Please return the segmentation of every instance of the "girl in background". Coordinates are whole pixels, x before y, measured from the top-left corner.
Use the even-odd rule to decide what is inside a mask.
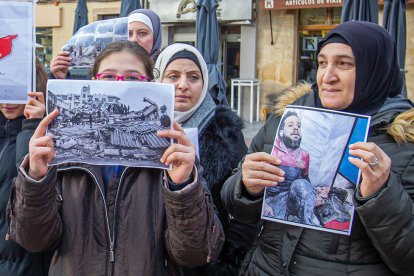
[[[26,104],[6,104],[0,103],[0,275],[32,276],[40,276],[47,275],[49,264],[52,256],[49,252],[41,253],[30,253],[10,239],[8,236],[9,226],[6,215],[7,203],[10,195],[13,179],[17,174],[17,167],[24,156],[28,153],[29,141],[39,123],[44,116],[45,112],[45,96],[47,77],[45,70],[40,62],[36,59],[36,92],[28,92],[29,99]]]

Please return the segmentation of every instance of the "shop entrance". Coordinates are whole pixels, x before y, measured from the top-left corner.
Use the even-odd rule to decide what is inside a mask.
[[[226,93],[227,100],[230,104],[230,92],[231,78],[240,78],[240,27],[233,27],[222,27],[221,44],[221,56],[219,60],[221,59],[223,76],[227,84]]]
[[[298,73],[298,80],[303,80],[309,83],[315,82],[316,74],[316,65],[317,59],[316,55],[317,45],[319,41],[323,36],[321,30],[315,31],[305,31],[299,32],[300,54],[299,58]]]

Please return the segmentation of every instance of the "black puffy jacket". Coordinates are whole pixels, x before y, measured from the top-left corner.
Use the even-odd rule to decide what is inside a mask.
[[[413,109],[407,110],[408,103],[400,107],[391,104],[387,109],[382,108],[372,117],[368,141],[376,143],[392,160],[390,177],[378,195],[366,201],[356,198],[354,200],[356,211],[350,236],[346,236],[267,221],[266,220],[256,246],[248,253],[242,267],[242,275],[352,275],[414,275],[414,203],[414,142],[412,138],[414,115]],[[240,166],[238,171],[225,182],[222,193],[223,206],[236,218],[246,223],[260,221],[262,198],[253,200],[246,195],[241,179],[241,171]],[[302,87],[291,91],[279,100],[280,105],[276,115],[272,115],[253,140],[249,152],[271,152],[281,114],[285,106],[292,103],[304,106],[313,106],[313,97],[310,93],[310,87]],[[392,136],[386,131],[390,125],[406,130],[399,133],[404,137]],[[394,120],[400,113],[404,113],[405,120]],[[404,143],[398,144],[395,139],[407,139]]]
[[[215,112],[214,116],[199,136],[200,163],[204,169],[204,177],[212,195],[214,203],[218,210],[219,216],[225,232],[225,241],[219,259],[214,263],[205,267],[194,269],[186,269],[184,274],[197,276],[210,275],[218,276],[223,275],[227,276],[238,275],[243,260],[247,252],[253,244],[260,230],[260,224],[245,224],[229,218],[228,212],[223,208],[220,195],[221,189],[225,181],[231,174],[246,153],[247,149],[242,131],[243,127],[242,119],[234,112],[226,106],[217,106]]]
[[[0,111],[0,275],[11,275],[15,276],[24,275],[34,276],[47,275],[49,264],[52,256],[51,253],[38,253],[34,254],[28,252],[10,239],[6,240],[6,236],[8,232],[8,222],[6,214],[7,204],[11,189],[13,179],[17,174],[17,165],[28,152],[28,147],[29,141],[33,133],[41,119],[24,120],[22,116],[13,120],[7,120]]]

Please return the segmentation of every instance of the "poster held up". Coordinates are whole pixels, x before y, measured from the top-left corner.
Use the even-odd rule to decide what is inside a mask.
[[[33,29],[34,11],[34,1],[0,1],[0,92],[0,103],[25,104],[27,101],[27,93],[33,90],[33,83],[34,76],[33,72],[34,64],[34,33]]]
[[[124,41],[128,40],[128,18],[125,17],[96,21],[80,28],[70,39],[67,44],[63,46],[63,50],[69,52],[70,57],[72,58],[71,67],[74,68],[90,68],[94,63],[95,59],[99,54],[99,53],[105,49],[108,44],[118,41]]]
[[[49,126],[47,133],[53,137],[56,153],[51,165],[73,162],[100,165],[119,165],[136,167],[171,168],[159,161],[165,151],[172,143],[171,139],[162,138],[157,135],[157,131],[171,129],[174,116],[174,89],[172,85],[147,82],[76,80],[49,80],[47,88],[47,113],[57,108],[59,112],[58,116]]]
[[[278,157],[281,161],[280,167],[285,173],[285,180],[274,187],[266,187],[264,197],[261,217],[263,219],[318,230],[341,234],[350,236],[355,207],[353,203],[354,191],[359,183],[360,175],[360,170],[349,162],[349,145],[358,142],[366,142],[371,117],[361,115],[315,108],[298,106],[288,106],[282,116],[276,135],[271,154]]]

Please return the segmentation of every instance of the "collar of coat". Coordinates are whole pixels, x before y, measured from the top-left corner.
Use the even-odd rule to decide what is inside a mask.
[[[21,132],[22,128],[22,123],[24,118],[25,117],[21,116],[15,119],[11,120],[6,119],[4,115],[0,112],[0,137],[12,137],[16,136]]]
[[[402,113],[400,110],[396,111],[396,110],[384,112],[372,116],[372,121],[371,126],[375,124],[386,130],[388,134],[392,136],[395,141],[400,144],[409,143],[414,143],[414,108],[406,109]],[[312,92],[311,85],[307,83],[302,83],[282,91],[273,109],[276,116],[281,116],[287,106],[294,103],[298,99]]]

